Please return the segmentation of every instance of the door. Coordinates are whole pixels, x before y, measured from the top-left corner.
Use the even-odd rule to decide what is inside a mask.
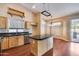
[[[70,37],[71,41],[78,42],[79,42],[79,19],[74,19],[70,21],[70,29],[71,27],[70,32]]]

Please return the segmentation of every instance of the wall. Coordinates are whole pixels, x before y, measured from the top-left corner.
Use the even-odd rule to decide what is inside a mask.
[[[51,31],[50,22],[47,22],[47,28],[46,26],[47,34],[51,34]]]
[[[12,8],[19,11],[24,12],[25,16],[24,21],[28,21],[29,23],[29,21],[33,19],[29,17],[31,16],[32,12],[27,9],[26,9],[22,6],[19,4],[13,3],[15,4],[11,3],[13,4],[5,3],[7,4],[0,4],[0,16],[8,17],[8,16],[7,12],[8,8]],[[28,22],[27,26],[28,29],[30,26]]]
[[[19,4],[10,4],[6,3],[8,4],[0,4],[0,16],[3,17],[9,18],[8,17],[8,13],[7,15],[8,8],[11,8],[19,11],[24,12],[25,16],[24,21],[26,21],[30,22],[28,21],[32,20],[30,17],[32,13],[32,12],[27,9],[26,9],[22,6]],[[7,41],[5,41],[10,39],[8,39],[4,38],[4,40],[2,44],[2,49],[6,49],[10,47],[7,45],[6,47]],[[20,44],[18,45],[23,45],[24,43],[24,37],[23,35],[21,39],[21,36],[17,37],[19,36],[16,37],[19,38],[20,39],[18,43]],[[17,46],[16,45],[15,42],[18,42],[16,40],[18,39],[15,39],[15,37],[12,37],[13,40],[11,40],[12,41],[8,43],[11,43],[10,45],[12,46],[11,44],[15,44],[14,45],[13,47]],[[29,22],[27,25],[27,29],[28,28],[30,27]],[[7,19],[6,18],[6,20],[7,20]],[[4,22],[4,24],[5,24],[5,23]],[[8,47],[7,48],[7,46],[8,46]]]
[[[6,12],[7,12],[6,4],[0,4],[0,16],[5,16],[6,17],[7,16]]]
[[[49,27],[50,24],[51,23],[46,20],[48,19],[49,21],[49,18],[43,15],[41,15],[40,18],[40,34],[42,35],[46,34],[50,34],[50,25]]]
[[[55,37],[68,41],[72,40],[70,38],[70,20],[75,19],[79,19],[79,13],[75,13],[73,14],[62,17],[54,19],[53,20],[52,22],[62,22],[63,25],[62,26],[60,29],[61,29],[61,35],[59,36],[55,36]]]
[[[34,23],[38,24],[36,26],[32,26],[32,31],[33,29],[32,35],[40,35],[40,13],[32,13],[33,17],[33,23]]]
[[[42,35],[46,34],[46,23],[44,19],[44,16],[42,14],[40,17],[40,34]]]
[[[69,24],[69,21],[68,23],[69,17],[68,16],[66,17],[62,17],[55,19],[52,21],[53,23],[57,22],[61,22],[62,23],[62,27],[60,27],[60,32],[61,30],[60,35],[56,36],[54,36],[54,37],[68,41],[69,40],[68,35],[69,35],[68,30],[69,32],[69,26],[68,28]],[[54,30],[57,30],[55,29],[51,28]]]

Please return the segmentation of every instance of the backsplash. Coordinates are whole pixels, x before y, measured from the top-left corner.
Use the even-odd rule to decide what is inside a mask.
[[[0,33],[12,32],[29,32],[29,29],[0,29]]]

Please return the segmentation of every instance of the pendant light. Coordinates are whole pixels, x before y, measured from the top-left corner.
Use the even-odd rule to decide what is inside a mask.
[[[49,17],[47,16],[51,16],[51,13],[49,11],[49,5],[46,5],[45,3],[41,4],[44,6],[41,8],[44,8],[41,13],[43,15]]]

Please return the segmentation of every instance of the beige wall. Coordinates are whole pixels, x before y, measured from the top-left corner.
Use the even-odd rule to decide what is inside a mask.
[[[25,21],[27,21],[27,28],[31,28],[31,23],[33,19],[33,22],[36,22],[39,25],[37,27],[32,27],[33,30],[33,32],[35,36],[37,34],[37,35],[41,33],[41,34],[45,34],[46,33],[42,31],[40,25],[41,24],[41,21],[40,20],[43,20],[43,18],[47,18],[45,16],[41,16],[41,14],[40,13],[34,14],[34,13],[32,14],[32,12],[27,9],[24,8],[23,6],[20,5],[20,4],[16,4],[15,2],[14,4],[12,3],[12,4],[7,3],[7,4],[0,4],[0,10],[1,12],[0,12],[0,16],[8,17],[7,11],[8,11],[8,8],[13,8],[14,9],[22,12],[24,12],[25,15],[25,18],[24,18]],[[48,33],[49,33],[49,30],[48,30]],[[43,17],[41,18],[41,17]],[[37,33],[35,34],[35,33]],[[33,17],[32,17],[33,16]],[[46,28],[45,28],[46,29]]]
[[[13,8],[14,9],[25,13],[25,20],[27,21],[31,18],[29,17],[31,12],[32,11],[28,11],[30,10],[24,8],[24,7],[20,5],[15,3],[16,4],[0,4],[0,8],[2,9],[2,14],[6,14],[1,16],[7,16],[7,12],[8,8]]]
[[[7,13],[8,7],[11,8],[21,11],[25,13],[25,17],[24,20],[29,22],[32,18],[29,18],[32,16],[30,15],[31,13],[33,16],[33,22],[35,22],[39,25],[37,27],[33,27],[33,35],[41,34],[40,33],[40,21],[41,17],[40,19],[40,13],[36,14],[33,13],[33,15],[32,13],[32,12],[27,9],[26,9],[22,6],[18,4],[0,4],[0,16],[4,16],[8,17]],[[63,23],[63,27],[61,28],[62,32],[62,35],[64,36],[59,35],[63,38],[67,38],[67,26],[68,28],[67,24],[68,26],[67,21],[64,21],[68,19],[68,17],[59,17],[61,18],[54,19],[53,22],[62,22]],[[47,29],[46,28],[48,35],[50,31],[48,26]],[[27,24],[28,26],[29,29],[31,25],[30,24],[30,23]],[[44,16],[43,18],[45,18]],[[44,34],[43,32],[42,34]],[[41,32],[42,32],[42,31],[41,30]]]
[[[0,15],[1,17],[5,17],[8,18],[8,12],[7,14],[8,8],[11,8],[19,11],[24,12],[25,16],[24,21],[28,21],[28,22],[32,19],[30,17],[31,15],[29,14],[33,13],[27,9],[26,9],[22,6],[18,4],[0,4]],[[11,38],[14,39],[9,42],[10,43],[10,46],[8,44],[7,46],[7,40],[9,40],[9,38],[3,38],[5,39],[2,44],[2,49],[5,49],[10,48],[11,45],[12,46],[11,44],[13,44],[13,46],[14,47],[17,45],[15,44],[17,41],[16,42],[17,39],[14,37]],[[19,41],[18,43],[19,45],[23,45],[24,43],[24,39],[22,35],[22,37],[20,36],[18,37],[17,35],[17,37]],[[29,23],[27,25],[29,29],[29,27],[31,25],[28,25]],[[11,42],[15,42],[13,43]],[[6,18],[6,20],[7,20],[7,19]],[[2,25],[1,24],[1,26],[2,26]]]
[[[61,17],[56,19],[52,21],[53,23],[57,22],[61,22],[62,23],[62,27],[60,29],[61,33],[60,31],[60,35],[56,36],[54,36],[60,39],[66,40],[70,40],[68,38],[68,29],[69,31],[68,26],[69,24],[67,20],[69,19],[68,15],[67,17]],[[55,29],[51,28],[54,30],[57,30]]]
[[[19,4],[13,3],[15,4],[11,3],[13,4],[6,3],[8,4],[0,4],[0,16],[8,17],[8,13],[7,15],[8,8],[12,8],[19,11],[24,12],[25,16],[24,21],[28,21],[27,28],[31,27],[30,26],[29,24],[32,19],[31,17],[33,16],[31,16],[32,12],[27,9],[26,9],[22,6]]]
[[[39,35],[50,34],[50,27],[48,26],[49,24],[46,20],[45,22],[46,17],[45,19],[45,16],[44,16],[39,13],[32,13],[33,15],[33,22],[38,24],[36,25],[38,26],[32,26],[33,32],[32,31],[33,34],[31,35]]]
[[[36,23],[38,25],[36,26],[32,26],[32,31],[33,29],[32,35],[40,35],[40,13],[35,13],[31,14],[33,15],[33,23]]]
[[[50,23],[46,20],[48,19],[49,21],[49,18],[44,16],[45,15],[41,15],[40,18],[40,34],[42,35],[46,34],[50,34],[50,25],[49,27]],[[42,26],[44,27],[41,27]]]
[[[6,4],[0,4],[0,16],[7,16],[6,12],[7,12]]]

